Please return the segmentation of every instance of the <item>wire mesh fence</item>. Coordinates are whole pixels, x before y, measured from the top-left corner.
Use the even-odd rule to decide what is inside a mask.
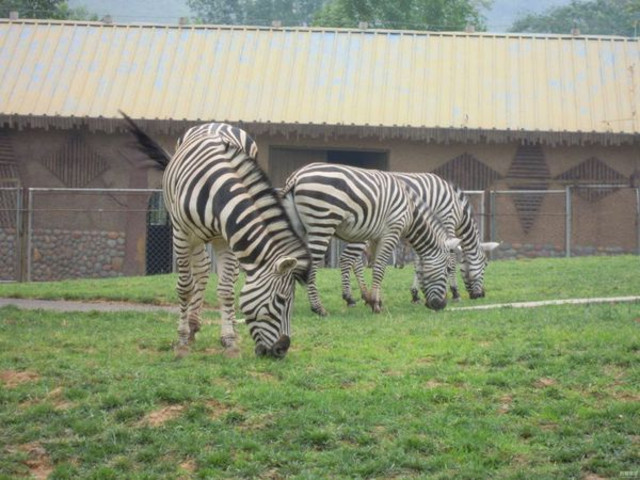
[[[48,281],[75,278],[96,278],[170,273],[174,270],[171,239],[171,228],[160,189],[69,189],[39,188],[23,189],[7,184],[0,186],[0,275],[0,281]],[[473,207],[482,240],[501,242],[501,246],[491,254],[493,259],[508,258],[622,254],[627,253],[640,254],[640,188],[605,185],[570,186],[562,190],[507,190],[466,192]],[[336,267],[344,243],[335,240],[326,256],[325,266]],[[412,255],[405,245],[398,246],[391,263],[401,267],[412,260]]]

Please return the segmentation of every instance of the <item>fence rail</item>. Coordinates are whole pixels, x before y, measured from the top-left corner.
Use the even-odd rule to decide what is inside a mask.
[[[0,190],[0,281],[39,281],[71,278],[146,275],[174,271],[170,227],[160,189],[107,189],[21,188],[3,183]],[[502,242],[502,246],[491,254],[493,259],[550,256],[607,255],[627,253],[640,254],[640,188],[605,184],[572,186],[559,190],[499,190],[466,192],[473,207],[479,229],[484,240]],[[332,244],[326,260],[326,266],[336,266],[343,243],[337,241]]]

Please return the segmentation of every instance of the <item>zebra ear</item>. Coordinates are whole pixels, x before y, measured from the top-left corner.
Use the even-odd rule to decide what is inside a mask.
[[[297,259],[290,257],[284,257],[277,260],[275,266],[276,272],[280,274],[284,274],[292,270],[296,267],[298,263]]]
[[[461,241],[461,239],[454,237],[449,237],[445,242],[446,247],[449,251],[453,251],[455,249],[460,245]]]
[[[489,252],[500,246],[500,243],[496,242],[482,242],[480,245],[485,252]]]

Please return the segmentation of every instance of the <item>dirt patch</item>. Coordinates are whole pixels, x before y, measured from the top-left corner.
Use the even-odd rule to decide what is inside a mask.
[[[63,393],[63,387],[57,387],[49,392],[46,398],[52,402],[56,410],[67,410],[73,407],[74,403],[68,401],[64,398]]]
[[[273,383],[279,382],[279,379],[273,374],[269,372],[264,372],[250,371],[249,370],[248,375],[255,379],[266,382]]]
[[[178,477],[179,480],[188,480],[192,478],[197,469],[197,462],[193,459],[188,459],[179,464],[180,471],[180,475]]]
[[[440,387],[447,385],[446,384],[433,379],[430,380],[425,383],[425,388],[430,389],[432,389]]]
[[[605,478],[593,473],[588,473],[584,475],[583,474],[582,479],[585,480],[608,480]]]
[[[511,409],[511,406],[513,402],[513,397],[510,395],[504,395],[504,396],[500,398],[500,404],[498,410],[499,413],[504,414],[508,413]]]
[[[21,451],[25,452],[29,457],[23,462],[29,469],[31,476],[32,476],[39,480],[43,480],[47,479],[53,470],[53,467],[49,456],[45,449],[37,442],[21,445],[17,448]]]
[[[75,404],[66,400],[63,395],[63,387],[57,387],[49,392],[44,398],[33,398],[20,403],[20,408],[28,408],[46,401],[51,402],[55,410],[67,410],[74,407]]]
[[[36,372],[30,371],[24,371],[7,370],[0,372],[0,381],[8,388],[14,388],[20,385],[25,383],[37,381],[40,377]]]
[[[556,385],[557,381],[551,378],[545,378],[543,377],[534,382],[534,386],[541,389],[551,387]]]
[[[218,400],[213,399],[206,402],[207,409],[211,412],[210,418],[214,419],[218,419],[222,417],[233,410],[227,405],[218,401]]]
[[[161,426],[165,423],[180,416],[186,407],[179,405],[171,405],[154,411],[148,414],[141,422],[141,424],[148,425],[153,427],[157,427]]]

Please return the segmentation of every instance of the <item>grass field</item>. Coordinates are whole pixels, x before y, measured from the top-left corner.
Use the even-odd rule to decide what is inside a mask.
[[[341,304],[337,271],[325,270],[320,273],[320,289],[330,316],[323,320],[310,313],[303,289],[299,289],[294,312],[294,339],[288,356],[282,361],[256,358],[245,327],[241,326],[241,358],[224,358],[218,340],[217,313],[211,309],[191,355],[177,361],[172,350],[177,319],[171,313],[69,313],[0,309],[0,478],[39,478],[100,479],[280,478],[587,479],[640,478],[640,371],[640,302],[630,303],[473,311],[433,311],[408,303],[412,269],[389,269],[384,285],[384,313],[374,316],[362,305],[349,309]],[[562,298],[637,295],[640,291],[639,256],[494,262],[487,271],[487,298],[461,305]],[[0,286],[0,296],[127,300],[154,303],[175,303],[174,276]],[[216,305],[211,282],[209,303]]]

